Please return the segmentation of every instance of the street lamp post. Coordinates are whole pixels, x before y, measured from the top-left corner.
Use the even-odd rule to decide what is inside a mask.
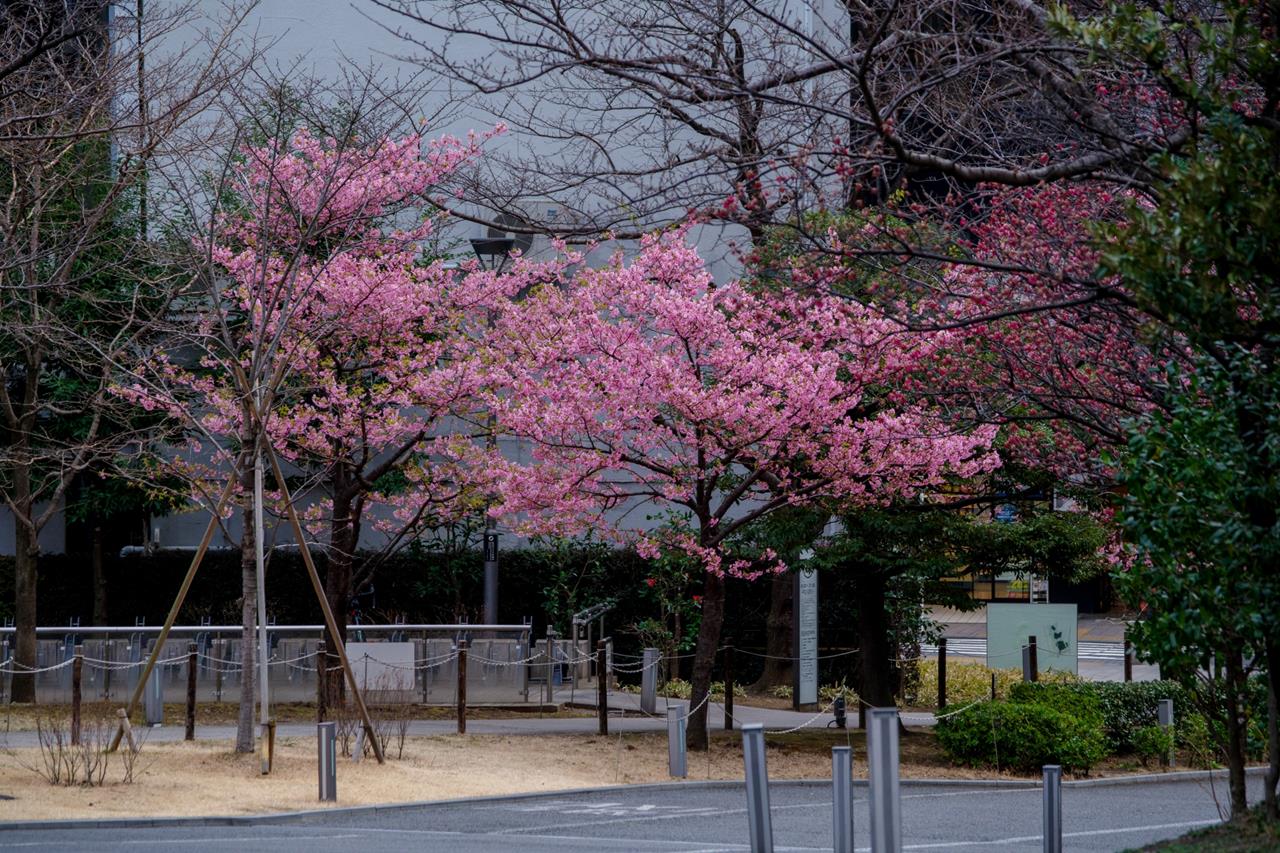
[[[495,519],[486,511],[484,539],[484,622],[491,625],[498,623],[499,566],[498,561],[498,535]],[[472,249],[484,268],[500,273],[505,267],[515,242],[514,238],[480,238],[470,240]],[[491,452],[497,448],[496,421],[493,411],[487,413],[487,445]],[[493,317],[491,313],[489,320],[492,327]]]

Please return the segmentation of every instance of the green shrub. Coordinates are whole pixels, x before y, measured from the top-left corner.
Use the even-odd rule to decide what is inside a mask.
[[[1020,682],[1011,687],[1009,701],[1015,703],[1040,705],[1070,715],[1081,723],[1101,731],[1105,728],[1105,721],[1099,701],[1089,684],[1075,683]]]
[[[690,682],[677,678],[672,678],[658,691],[669,698],[690,699],[692,694],[692,686]],[[725,689],[723,681],[714,681],[709,686],[712,701],[723,701]],[[747,696],[745,687],[738,683],[734,683],[734,697],[743,697]]]
[[[1097,726],[1043,704],[988,701],[979,703],[939,720],[936,730],[942,747],[953,761],[974,766],[989,766],[1034,772],[1046,764],[1060,764],[1067,770],[1087,771],[1105,756],[1105,739]]]
[[[1014,701],[1034,702],[1065,710],[1079,712],[1082,702],[1100,712],[1109,752],[1126,753],[1135,751],[1134,732],[1157,723],[1159,700],[1166,698],[1174,699],[1175,722],[1181,743],[1182,724],[1196,714],[1190,696],[1177,683],[1169,681],[1149,682],[1083,682],[1071,684],[1034,684],[1020,683],[1011,687],[1010,698]]]
[[[1141,727],[1132,733],[1133,749],[1145,767],[1151,761],[1159,762],[1168,757],[1174,745],[1174,735],[1167,727],[1155,725]]]

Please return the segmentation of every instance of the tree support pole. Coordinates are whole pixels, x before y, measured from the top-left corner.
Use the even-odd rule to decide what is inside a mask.
[[[126,708],[121,710],[122,722],[118,727],[106,752],[113,752],[117,750],[124,735],[126,726],[144,691],[148,680],[183,604],[216,530],[223,510],[233,491],[236,482],[233,478],[229,478],[215,506],[208,525],[190,565],[156,642],[153,647]]]
[[[335,640],[335,648],[361,718],[364,730],[379,764],[385,763],[385,757],[362,694],[356,680],[333,614],[326,597],[300,522],[298,517],[276,453],[270,443],[264,442],[263,449],[269,459],[290,523],[298,542],[300,551],[314,591],[320,604],[328,631]]]

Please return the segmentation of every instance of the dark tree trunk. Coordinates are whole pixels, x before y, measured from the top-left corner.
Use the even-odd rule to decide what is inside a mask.
[[[1226,745],[1231,814],[1233,820],[1244,817],[1247,811],[1246,780],[1245,772],[1246,758],[1246,732],[1243,717],[1245,680],[1240,654],[1231,652],[1226,655],[1225,675],[1226,709],[1227,714],[1226,727],[1227,740]]]
[[[33,518],[33,506],[29,499],[23,501],[21,486],[19,482],[17,508],[15,515],[15,603],[14,660],[18,667],[35,667],[37,659],[37,597],[38,537],[27,522]],[[12,677],[11,699],[15,702],[32,703],[36,701],[34,673],[15,673]],[[26,471],[16,472],[15,480],[25,479]]]
[[[793,608],[794,578],[791,572],[773,576],[770,591],[770,608],[766,622],[766,655],[763,672],[754,686],[758,691],[792,683],[793,673]]]
[[[346,686],[336,649],[340,642],[345,649],[347,637],[346,629],[352,598],[355,593],[353,571],[355,544],[357,533],[354,521],[352,500],[341,475],[334,485],[333,511],[330,521],[330,545],[328,549],[325,579],[325,595],[337,625],[339,635],[335,638],[326,628],[327,659],[330,675],[327,684],[328,693],[327,701],[331,707],[341,707],[345,701]]]
[[[691,751],[705,751],[708,747],[708,732],[707,728],[708,706],[707,698],[724,619],[725,603],[725,582],[721,576],[706,572],[701,609],[702,613],[695,653],[691,682],[691,708],[695,709],[687,721],[686,748]]]
[[[100,523],[93,526],[91,553],[93,596],[92,623],[96,626],[109,625],[107,587],[104,568],[103,541],[103,532]]]
[[[888,634],[889,628],[885,605],[887,582],[883,575],[869,573],[859,578],[856,589],[857,595],[860,670],[859,693],[860,699],[871,707],[894,707],[894,670]]]
[[[1265,780],[1265,811],[1271,821],[1280,821],[1280,804],[1277,800],[1277,787],[1280,782],[1280,639],[1273,636],[1268,639],[1266,651],[1268,686],[1268,739],[1269,765]]]
[[[256,641],[255,635],[256,619],[256,550],[253,509],[251,505],[241,511],[243,527],[241,547],[242,589],[242,632],[240,661],[241,669],[241,692],[238,713],[235,752],[240,753],[250,753],[254,751],[254,738],[253,725],[255,705],[256,674],[254,665]],[[248,491],[252,494],[253,472],[250,466],[248,472]]]

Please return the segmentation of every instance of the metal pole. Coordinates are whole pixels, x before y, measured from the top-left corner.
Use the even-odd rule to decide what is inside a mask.
[[[457,700],[457,733],[461,735],[466,733],[466,707],[467,653],[468,644],[466,640],[460,640],[458,644],[457,688],[456,692]]]
[[[687,774],[687,758],[685,738],[686,719],[679,709],[674,708],[668,711],[668,719],[669,775],[674,778],[685,778]]]
[[[188,646],[186,713],[184,740],[190,741],[194,740],[196,712],[197,684],[197,644],[191,641]]]
[[[1131,682],[1133,679],[1133,661],[1134,657],[1132,645],[1127,636],[1124,642],[1124,682]]]
[[[1038,663],[1037,640],[1036,636],[1029,636],[1028,641],[1028,656],[1030,676],[1029,680],[1033,682],[1038,682]]]
[[[1043,853],[1063,853],[1062,823],[1061,782],[1062,767],[1057,765],[1047,765],[1042,768],[1043,776]]]
[[[317,722],[324,722],[327,715],[328,666],[326,644],[325,640],[319,640],[317,647],[317,653],[316,657],[317,665],[316,673],[317,677]]]
[[[743,751],[745,769],[750,846],[752,853],[772,853],[773,846],[763,725],[758,723],[742,725]]]
[[[323,722],[317,724],[319,801],[336,802],[336,722]]]
[[[1164,758],[1166,766],[1173,767],[1175,759],[1172,734],[1175,721],[1173,698],[1159,699],[1158,708],[1158,724],[1169,732],[1171,736],[1169,740],[1170,744],[1169,752]]]
[[[486,521],[484,545],[484,617],[487,624],[498,624],[499,567],[498,562],[498,535],[496,529],[496,521],[486,514]],[[491,431],[489,449],[494,449],[494,437]],[[492,413],[490,419],[490,430],[494,429]]]
[[[74,646],[74,656],[72,668],[72,709],[70,739],[72,745],[79,745],[81,736],[82,675],[83,671],[83,646],[78,644]]]
[[[724,679],[725,689],[724,712],[724,730],[733,731],[734,687],[734,647],[730,645],[724,649]]]
[[[658,674],[658,666],[660,658],[660,651],[655,648],[644,648],[642,659],[642,679],[640,703],[642,712],[652,715],[656,712],[656,694]]]
[[[833,853],[854,853],[852,774],[852,750],[850,746],[833,746],[832,751],[833,835]]]
[[[606,642],[602,639],[597,642],[597,674],[598,734],[603,735],[608,735],[608,676],[606,662]]]
[[[937,707],[939,711],[945,710],[947,698],[947,641],[945,637],[939,639],[937,645],[938,653],[937,676]]]
[[[901,853],[902,841],[899,772],[898,712],[896,708],[871,708],[870,713],[870,729],[868,733],[867,749],[870,783],[870,824],[872,853]]]

